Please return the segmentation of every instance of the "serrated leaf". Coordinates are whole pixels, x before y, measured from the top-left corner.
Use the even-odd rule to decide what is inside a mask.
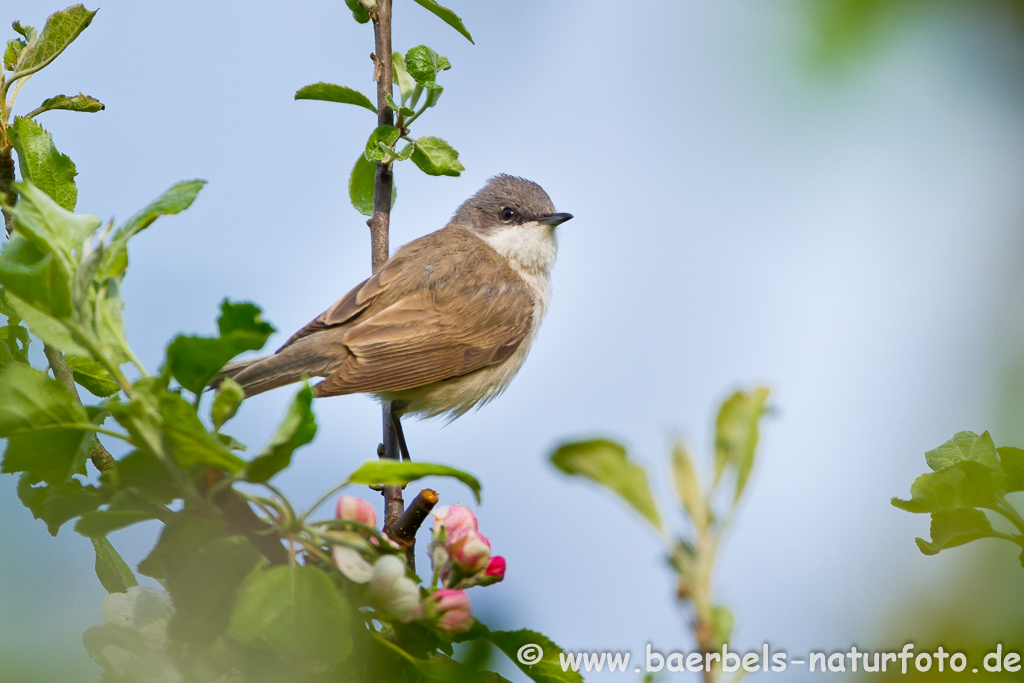
[[[17,494],[23,505],[30,510],[34,518],[41,520],[47,525],[47,531],[55,537],[62,525],[84,513],[95,510],[108,501],[110,493],[93,486],[84,485],[76,478],[69,479],[65,484],[51,485],[42,484],[38,478],[29,473],[22,473],[17,484]]]
[[[417,84],[408,72],[405,61],[404,55],[400,52],[393,52],[392,58],[393,76],[394,82],[398,84],[402,101],[402,105],[408,103],[411,99]]]
[[[488,637],[526,676],[537,683],[582,683],[584,679],[580,673],[571,670],[563,670],[560,659],[564,651],[548,638],[537,632],[524,629],[513,631],[492,631]],[[536,649],[528,649],[520,653],[521,649],[531,645],[539,647],[542,657],[534,664],[525,664],[523,660],[530,661],[531,655],[538,652]]]
[[[698,473],[690,454],[682,442],[677,441],[673,448],[672,455],[672,462],[673,480],[678,498],[694,526],[698,530],[703,529],[707,526],[709,519],[708,508],[701,492]]]
[[[458,152],[452,148],[442,139],[434,137],[422,137],[415,140],[411,158],[418,168],[429,175],[438,176],[459,176],[461,171],[465,170],[464,166],[458,161]]]
[[[424,45],[420,45],[409,50],[405,57],[405,66],[408,73],[419,85],[428,88],[437,87],[436,76],[444,64],[448,65],[444,68],[449,68],[450,64],[446,59],[444,63],[440,62],[442,58],[435,51]]]
[[[294,95],[295,100],[317,100],[355,105],[367,109],[376,114],[377,109],[370,99],[357,90],[344,86],[322,82],[301,87]]]
[[[1003,475],[989,467],[973,460],[962,460],[943,469],[921,475],[911,485],[911,500],[894,499],[890,500],[894,506],[909,512],[926,513],[978,507],[997,509],[1007,484]]]
[[[245,469],[243,478],[247,481],[257,483],[265,482],[290,464],[292,454],[298,447],[310,443],[316,434],[317,426],[311,407],[313,396],[312,390],[307,383],[294,398],[283,420],[269,443],[260,454],[249,463]]]
[[[260,309],[253,304],[245,302],[232,302],[226,299],[221,304],[221,314],[218,319],[219,337],[207,337],[180,335],[174,338],[167,348],[167,364],[173,377],[186,389],[195,394],[201,393],[218,372],[234,357],[246,351],[261,349],[271,334],[276,331],[270,324],[262,320]]]
[[[44,100],[41,105],[30,114],[31,117],[47,111],[56,110],[63,110],[87,113],[94,113],[104,110],[105,106],[95,98],[80,93],[73,96],[60,95]]]
[[[235,415],[245,397],[244,389],[234,380],[226,377],[219,385],[211,409],[211,420],[216,431]]]
[[[347,602],[325,573],[314,567],[275,566],[257,575],[245,588],[232,615],[228,632],[231,637],[251,647],[276,653],[286,660],[300,660],[313,669],[325,669],[344,661],[352,651],[351,610]]]
[[[1014,492],[1024,490],[1024,450],[1012,447],[999,447],[997,451],[999,458],[1001,469],[1006,479],[1007,485],[1007,492]]]
[[[719,411],[716,422],[715,457],[715,482],[717,483],[727,466],[734,467],[736,474],[734,501],[740,498],[753,466],[759,435],[759,421],[764,412],[769,392],[766,387],[758,387],[749,392],[737,391],[724,401]]]
[[[63,484],[75,473],[84,471],[82,465],[87,447],[91,442],[93,427],[84,408],[75,400],[70,391],[59,382],[28,366],[12,362],[0,369],[0,438],[7,438],[7,445],[0,472],[27,472],[37,479],[55,485]]]
[[[440,5],[433,0],[415,0],[415,2],[437,16],[443,21],[457,31],[471,42],[475,44],[470,34],[459,17],[452,11]]]
[[[29,363],[28,352],[31,341],[28,330],[22,325],[15,323],[0,327],[0,346],[6,351],[5,356],[5,360],[25,363]]]
[[[16,67],[22,51],[27,44],[24,40],[18,39],[11,39],[6,46],[4,54],[4,68],[8,71],[14,71]]]
[[[73,252],[80,251],[84,243],[101,224],[100,218],[90,214],[76,214],[63,207],[46,192],[28,181],[13,184],[20,197],[12,213],[15,232],[24,237],[42,254],[53,254],[58,261],[69,284],[77,268],[78,258]]]
[[[997,536],[983,511],[972,509],[958,509],[932,513],[930,529],[931,543],[920,538],[915,540],[919,548],[925,555],[934,555],[942,550],[965,544],[972,541],[987,537]]]
[[[400,130],[393,126],[383,125],[377,127],[371,134],[366,144],[364,155],[367,161],[383,161],[385,157],[385,153],[381,150],[380,145],[384,144],[386,148],[392,148],[395,143],[401,135]]]
[[[19,234],[14,234],[3,248],[0,258],[0,283],[5,289],[9,305],[18,310],[21,300],[55,318],[68,319],[72,311],[72,297],[69,279],[59,257],[52,254],[43,254]],[[19,312],[19,316],[31,324],[31,319]]]
[[[100,277],[121,277],[128,263],[126,247],[129,239],[149,226],[159,217],[178,213],[189,208],[206,182],[206,180],[196,180],[178,182],[162,194],[158,198],[132,217],[115,232],[105,252],[100,272]]]
[[[75,382],[97,397],[106,398],[119,392],[120,388],[117,382],[113,380],[104,366],[88,357],[68,355],[66,361],[74,373]]]
[[[193,407],[186,400],[176,393],[167,393],[159,396],[159,408],[163,423],[164,440],[180,466],[185,469],[198,465],[203,465],[233,473],[241,469],[245,463],[205,428],[197,416]]]
[[[53,199],[64,209],[73,210],[77,200],[77,189],[73,179],[77,174],[74,163],[65,155],[59,152],[54,145],[51,135],[33,120],[25,117],[15,117],[14,123],[9,130],[11,141],[18,156],[19,168],[23,179],[29,180]]]
[[[350,475],[347,482],[353,484],[382,485],[386,484],[403,485],[428,476],[436,476],[453,477],[465,484],[472,490],[479,504],[481,487],[479,481],[469,473],[444,465],[420,462],[389,460],[373,460],[366,462]]]
[[[37,336],[47,344],[66,353],[81,355],[87,355],[91,352],[82,343],[80,337],[68,330],[60,320],[29,302],[15,295],[12,291],[8,290],[6,295],[33,334]]]
[[[660,516],[649,488],[646,469],[630,461],[626,449],[621,445],[605,438],[562,444],[550,457],[551,463],[566,474],[581,476],[604,487],[618,495],[657,529],[662,529]]]
[[[969,431],[964,431],[956,434],[953,438],[925,454],[927,464],[933,470],[939,470],[964,460],[972,460],[995,469],[999,469],[999,461],[995,446],[987,430],[980,435]]]
[[[389,106],[392,110],[402,116],[409,117],[414,115],[415,111],[410,108],[401,106],[396,102],[391,94],[387,94],[386,99]]]
[[[57,12],[49,16],[43,29],[37,36],[28,31],[24,34],[29,43],[22,51],[16,71],[11,80],[26,76],[43,68],[51,62],[87,28],[96,12],[86,10],[83,5],[78,4]]]
[[[137,579],[127,564],[113,546],[105,537],[91,539],[96,554],[95,568],[96,574],[104,588],[110,593],[124,593],[129,588],[138,585]]]

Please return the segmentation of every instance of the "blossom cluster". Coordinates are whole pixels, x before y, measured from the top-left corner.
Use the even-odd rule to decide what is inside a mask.
[[[479,531],[476,516],[465,505],[438,506],[433,512],[434,519],[430,555],[434,571],[434,579],[430,590],[423,590],[407,573],[404,561],[395,551],[398,547],[384,548],[375,535],[371,535],[367,544],[364,536],[357,537],[361,542],[337,543],[332,550],[334,562],[342,573],[354,583],[368,584],[369,592],[380,608],[402,622],[421,620],[432,624],[448,634],[467,632],[475,622],[465,589],[478,585],[489,585],[504,579],[506,564],[503,557],[491,555],[490,541]],[[338,520],[353,523],[351,528],[365,534],[376,527],[376,513],[372,506],[362,499],[344,495],[337,501],[336,516]],[[443,587],[437,588],[438,580]]]

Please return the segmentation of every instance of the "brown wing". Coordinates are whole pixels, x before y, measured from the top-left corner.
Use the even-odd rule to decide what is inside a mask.
[[[320,396],[339,394],[401,390],[463,375],[503,360],[513,353],[526,336],[532,323],[533,300],[526,286],[520,280],[510,283],[503,278],[501,283],[441,281],[437,287],[416,291],[374,314],[361,316],[354,324],[345,326],[340,341],[347,349],[349,356],[316,388]]]

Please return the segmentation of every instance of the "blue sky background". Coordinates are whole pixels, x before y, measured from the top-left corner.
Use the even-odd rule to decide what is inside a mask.
[[[410,422],[405,429],[415,457],[468,469],[485,483],[480,527],[510,564],[505,583],[471,594],[478,613],[492,626],[539,629],[567,649],[692,649],[657,542],[636,517],[601,491],[557,475],[545,457],[560,440],[597,434],[620,438],[649,469],[664,512],[673,519],[666,455],[676,434],[706,457],[716,406],[734,388],[768,383],[775,407],[746,499],[720,559],[718,596],[737,613],[736,647],[831,651],[878,642],[903,597],[925,592],[982,552],[969,548],[926,559],[911,540],[927,533],[927,520],[889,506],[924,469],[923,453],[963,429],[992,429],[996,443],[1022,445],[1022,392],[1024,157],[1022,47],[1012,26],[947,9],[908,27],[858,67],[825,73],[808,57],[815,37],[803,3],[651,1],[641,7],[611,1],[484,3],[450,0],[477,40],[475,47],[409,0],[395,0],[395,49],[426,43],[451,60],[440,105],[418,121],[413,134],[442,136],[458,150],[467,169],[460,178],[428,178],[408,163],[398,167],[392,248],[444,225],[458,204],[497,172],[535,179],[574,220],[562,227],[551,309],[525,367],[502,399],[449,425]],[[210,182],[188,213],[162,220],[134,241],[124,292],[130,340],[148,369],[160,365],[165,343],[177,332],[211,333],[221,298],[253,300],[280,331],[272,348],[369,274],[369,230],[347,201],[346,177],[375,121],[365,109],[292,99],[297,87],[324,79],[372,92],[372,29],[354,24],[342,2],[205,2],[147,3],[107,0],[90,28],[50,67],[22,88],[18,113],[53,94],[86,92],[107,104],[100,114],[47,113],[39,119],[78,166],[79,210],[124,219],[176,181],[198,177]],[[0,476],[0,658],[9,662],[57,647],[86,681],[99,676],[80,644],[80,632],[98,621],[102,590],[91,571],[92,547],[67,529],[55,539],[14,498],[14,478]],[[379,438],[379,409],[355,395],[316,403],[320,432],[278,483],[296,502],[310,502],[373,453]],[[266,440],[294,392],[285,388],[247,401],[231,431],[252,446]],[[112,537],[132,564],[142,558],[159,529],[145,524]],[[0,17],[41,26],[50,7],[36,0],[7,0]],[[470,501],[466,488],[433,480],[445,503]],[[902,643],[926,625],[909,623],[895,636]]]

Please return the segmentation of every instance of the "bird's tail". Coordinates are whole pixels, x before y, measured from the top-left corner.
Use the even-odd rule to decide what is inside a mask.
[[[321,354],[319,346],[301,339],[272,355],[232,362],[226,365],[216,377],[211,381],[210,386],[217,387],[228,377],[241,384],[247,398],[278,387],[300,381],[304,377],[317,377],[325,375],[332,363],[331,359]]]

